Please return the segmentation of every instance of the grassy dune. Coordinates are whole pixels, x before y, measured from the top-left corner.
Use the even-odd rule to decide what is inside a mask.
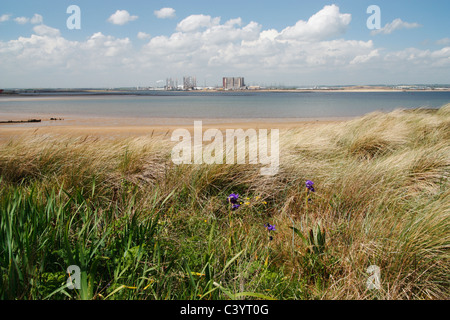
[[[29,134],[0,145],[0,299],[363,299],[450,299],[450,192],[448,186],[450,163],[450,104],[438,110],[399,110],[389,113],[373,113],[361,118],[341,123],[311,124],[280,132],[280,172],[273,177],[260,175],[258,165],[173,165],[170,155],[173,144],[167,138],[146,136],[113,140],[91,136],[75,137]],[[65,288],[68,265],[78,265],[81,269],[81,290]],[[238,193],[243,203],[238,210],[231,211],[227,198],[230,193]],[[367,281],[374,278],[369,266],[379,267],[379,289],[369,289]],[[305,183],[308,179],[314,181],[315,192],[308,194]],[[264,227],[268,222],[277,229],[270,232]]]

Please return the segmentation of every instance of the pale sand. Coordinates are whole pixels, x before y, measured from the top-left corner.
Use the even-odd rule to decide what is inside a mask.
[[[34,134],[42,135],[46,134],[70,136],[83,136],[88,135],[114,138],[140,136],[150,136],[154,135],[170,137],[173,131],[177,129],[186,129],[192,132],[195,121],[202,121],[202,126],[203,130],[211,129],[227,130],[225,129],[273,129],[286,130],[301,127],[346,121],[351,118],[278,119],[194,119],[172,118],[131,119],[121,118],[73,118],[68,120],[54,121],[38,117],[43,121],[39,123],[0,124],[0,140],[4,141],[25,135]],[[12,120],[23,120],[33,118],[23,116],[20,118],[9,119]]]

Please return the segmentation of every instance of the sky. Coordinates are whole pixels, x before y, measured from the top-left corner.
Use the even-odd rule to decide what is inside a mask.
[[[167,78],[177,79],[181,83],[183,76],[196,76],[198,86],[221,86],[222,77],[244,77],[247,85],[309,86],[330,85],[421,84],[450,84],[450,0],[419,1],[415,0],[338,0],[334,1],[312,0],[245,1],[239,0],[208,1],[204,0],[182,1],[156,0],[149,1],[87,0],[3,0],[0,9],[0,88],[94,88],[162,86]],[[368,8],[373,5],[379,7],[379,15]],[[74,4],[80,11],[68,10]]]

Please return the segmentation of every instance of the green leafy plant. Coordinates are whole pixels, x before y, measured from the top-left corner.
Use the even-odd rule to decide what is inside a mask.
[[[307,247],[306,252],[308,254],[313,254],[317,256],[320,256],[326,253],[326,233],[325,229],[321,227],[320,221],[315,227],[310,230],[307,236],[303,235],[301,231],[294,227],[290,227],[302,240],[305,246]]]
[[[300,253],[300,258],[299,260],[305,276],[309,281],[315,283],[318,290],[323,290],[329,276],[330,263],[331,265],[334,260],[333,258],[327,259],[326,234],[325,229],[321,227],[321,223],[319,222],[312,228],[311,228],[306,236],[299,230],[294,227],[290,227],[302,240],[306,248],[304,253]]]

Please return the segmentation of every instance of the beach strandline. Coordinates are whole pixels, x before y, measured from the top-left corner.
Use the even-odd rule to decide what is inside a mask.
[[[24,121],[37,118],[42,120],[41,122],[19,123],[10,124],[6,123],[0,124],[0,139],[5,140],[21,135],[34,134],[47,134],[76,136],[81,135],[91,135],[105,137],[117,138],[131,136],[156,135],[170,135],[174,130],[182,128],[191,131],[194,129],[194,122],[201,121],[203,130],[214,129],[224,130],[229,129],[241,129],[245,130],[250,129],[271,129],[288,130],[307,126],[334,123],[345,121],[352,118],[286,118],[270,119],[266,118],[260,119],[211,119],[177,118],[139,118],[73,117],[65,118],[64,115],[56,115],[52,121],[50,116],[39,117],[37,114],[29,115],[15,115],[12,120],[10,115],[0,114],[0,118],[17,121]]]

